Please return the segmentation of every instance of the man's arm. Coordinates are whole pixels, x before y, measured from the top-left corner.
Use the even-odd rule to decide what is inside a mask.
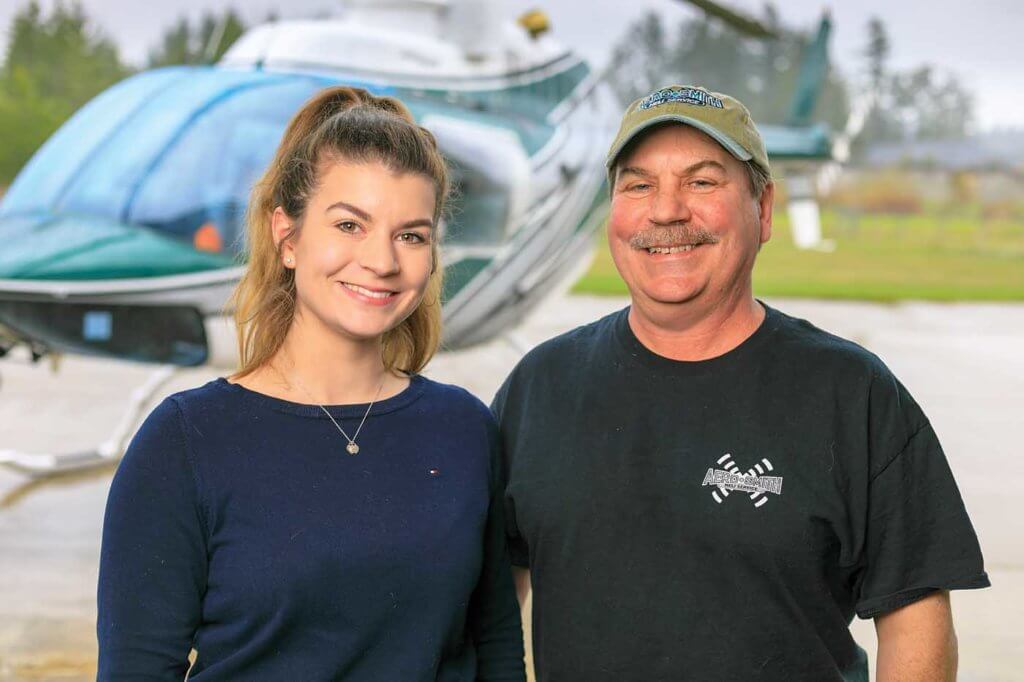
[[[530,575],[530,570],[516,566],[512,566],[512,571],[519,603],[521,610],[525,609],[526,602],[531,588]],[[524,622],[526,614],[524,614]]]
[[[948,591],[939,591],[901,608],[883,614],[875,618],[878,647],[876,675],[877,682],[924,682],[955,681],[958,659],[956,635],[954,631]]]

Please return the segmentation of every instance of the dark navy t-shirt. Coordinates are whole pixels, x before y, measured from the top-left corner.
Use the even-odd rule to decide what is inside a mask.
[[[913,398],[878,358],[858,346],[770,308],[761,327],[738,347],[716,358],[694,362],[675,361],[652,353],[632,334],[626,309],[539,346],[523,359],[494,399],[506,452],[506,516],[514,563],[530,567],[533,590],[533,638],[538,680],[643,681],[647,682],[781,680],[814,682],[868,680],[868,662],[847,628],[855,614],[868,619],[939,590],[988,586],[978,542],[935,432]]]
[[[113,480],[107,507],[99,569],[99,679],[183,679],[190,648],[198,651],[189,679],[400,680],[524,680],[520,623],[504,542],[502,512],[492,460],[498,439],[487,407],[463,390],[416,376],[402,393],[374,405],[359,435],[359,455],[348,455],[345,440],[320,408],[272,398],[220,379],[168,398],[150,415],[134,439]],[[327,408],[349,433],[354,432],[367,407],[363,404]]]

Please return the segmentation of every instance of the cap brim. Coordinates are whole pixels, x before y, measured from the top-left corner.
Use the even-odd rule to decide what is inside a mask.
[[[750,161],[754,156],[731,138],[702,121],[679,114],[664,114],[645,121],[636,127],[609,152],[606,162],[606,167],[610,169],[619,154],[625,146],[639,134],[650,127],[667,122],[677,122],[694,127],[713,138],[736,158],[742,161]]]

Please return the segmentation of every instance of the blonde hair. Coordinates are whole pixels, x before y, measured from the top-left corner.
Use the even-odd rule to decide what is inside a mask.
[[[248,265],[228,304],[234,308],[240,366],[234,377],[244,377],[267,363],[282,346],[294,317],[296,295],[294,271],[284,267],[271,232],[271,216],[279,205],[294,223],[290,238],[299,232],[309,199],[316,188],[322,163],[336,160],[381,162],[394,172],[419,174],[432,179],[437,194],[433,219],[435,234],[449,191],[448,170],[432,133],[417,124],[408,109],[396,98],[375,96],[362,88],[334,87],[321,90],[294,115],[268,168],[254,186],[247,209]],[[435,353],[440,342],[442,278],[437,238],[431,244],[433,266],[422,302],[405,320],[382,336],[383,358],[386,369],[418,373]]]

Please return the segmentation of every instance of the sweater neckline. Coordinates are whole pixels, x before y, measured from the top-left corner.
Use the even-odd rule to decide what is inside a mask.
[[[231,383],[223,376],[214,381],[215,386],[230,393],[251,405],[264,409],[306,417],[327,419],[327,415],[318,404],[296,403],[252,390],[236,383]],[[421,375],[417,374],[410,377],[410,384],[396,395],[374,402],[369,416],[380,415],[402,409],[416,401],[424,391],[428,380]],[[366,414],[369,403],[324,405],[331,416],[337,419],[361,418]]]

